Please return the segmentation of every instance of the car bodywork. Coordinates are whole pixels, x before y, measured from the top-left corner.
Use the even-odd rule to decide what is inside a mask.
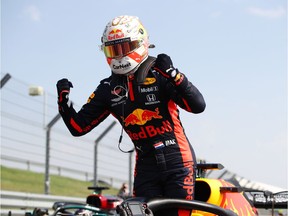
[[[273,210],[279,208],[287,208],[288,202],[287,191],[276,194],[266,191],[246,190],[239,185],[235,179],[226,180],[220,179],[205,178],[205,174],[207,170],[217,170],[225,168],[220,164],[212,164],[205,163],[197,165],[195,192],[195,200],[168,199],[166,198],[156,198],[148,200],[143,197],[135,197],[124,200],[122,198],[115,196],[103,195],[101,192],[109,187],[88,187],[88,189],[92,189],[94,192],[87,196],[86,203],[70,203],[56,202],[53,206],[54,211],[53,216],[68,215],[74,215],[91,216],[97,215],[101,216],[118,215],[116,209],[120,204],[132,202],[145,203],[153,213],[161,209],[170,208],[181,208],[193,210],[190,216],[212,216],[216,215],[229,216],[257,216],[258,214],[257,208],[269,208]],[[42,216],[46,214],[33,214],[33,216]]]

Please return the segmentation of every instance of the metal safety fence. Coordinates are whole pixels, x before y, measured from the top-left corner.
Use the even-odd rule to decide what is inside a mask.
[[[12,215],[13,216],[24,216],[26,212],[33,212],[34,208],[47,209],[49,213],[49,215],[53,211],[52,207],[55,202],[70,202],[85,203],[85,198],[70,197],[60,196],[45,195],[39,194],[26,193],[6,191],[0,191],[1,199],[1,215],[4,216]]]
[[[134,154],[125,154],[119,151],[117,146],[121,127],[119,123],[108,131],[104,131],[112,124],[114,125],[114,118],[109,117],[94,130],[82,137],[73,137],[69,132],[63,122],[58,113],[57,100],[57,96],[46,91],[40,86],[35,86],[17,79],[11,74],[1,74],[1,147],[1,165],[11,167],[23,169],[27,168],[33,171],[45,173],[45,193],[49,195],[49,189],[46,185],[50,185],[50,180],[49,176],[51,173],[81,179],[92,181],[96,180],[106,181],[110,177],[109,183],[114,187],[120,187],[123,182],[128,182],[132,185],[132,171],[134,167]],[[132,142],[127,138],[123,138],[123,148],[131,148]],[[74,107],[77,110],[81,109],[79,105],[73,101]],[[95,152],[95,143],[98,139],[97,152]],[[94,162],[97,155],[97,163]]]

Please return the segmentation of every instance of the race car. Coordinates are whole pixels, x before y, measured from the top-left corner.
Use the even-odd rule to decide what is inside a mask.
[[[86,203],[70,203],[56,202],[53,206],[54,211],[53,216],[74,215],[90,216],[95,215],[106,216],[110,215],[131,216],[151,216],[161,209],[170,208],[177,208],[193,210],[191,216],[212,216],[216,215],[229,216],[258,216],[257,208],[272,209],[272,213],[277,208],[285,209],[288,205],[288,200],[287,191],[275,194],[267,191],[250,190],[244,189],[233,179],[228,180],[205,178],[205,174],[207,170],[224,169],[223,165],[219,164],[214,164],[202,163],[197,165],[196,183],[195,190],[195,200],[170,199],[164,198],[156,198],[148,200],[144,197],[135,197],[124,200],[116,196],[103,195],[102,191],[109,188],[105,187],[88,187],[94,192],[87,196]],[[46,211],[39,211],[34,211],[33,216],[39,216],[48,215]]]

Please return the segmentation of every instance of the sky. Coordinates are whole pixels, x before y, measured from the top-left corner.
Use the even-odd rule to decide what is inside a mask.
[[[76,103],[82,105],[97,86],[101,80],[110,75],[110,70],[103,53],[99,50],[100,41],[105,25],[113,18],[120,15],[131,15],[138,16],[150,35],[150,43],[155,44],[156,48],[148,50],[153,57],[163,52],[170,56],[174,64],[202,92],[207,105],[205,112],[196,115],[180,110],[180,116],[187,135],[198,157],[208,161],[222,163],[226,168],[250,179],[284,188],[287,188],[287,2],[283,0],[202,0],[155,1],[149,0],[137,2],[130,0],[115,0],[105,1],[85,0],[81,1],[73,0],[1,0],[1,74],[9,73],[20,80],[43,87],[47,93],[56,94],[56,82],[63,77],[68,78],[74,86],[69,97]]]

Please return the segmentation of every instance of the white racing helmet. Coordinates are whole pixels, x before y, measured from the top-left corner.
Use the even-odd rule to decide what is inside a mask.
[[[106,25],[101,41],[102,43],[101,48],[105,55],[108,63],[113,73],[122,75],[134,73],[142,62],[147,59],[148,55],[148,50],[149,44],[147,31],[143,26],[138,17],[125,15],[116,17]]]

